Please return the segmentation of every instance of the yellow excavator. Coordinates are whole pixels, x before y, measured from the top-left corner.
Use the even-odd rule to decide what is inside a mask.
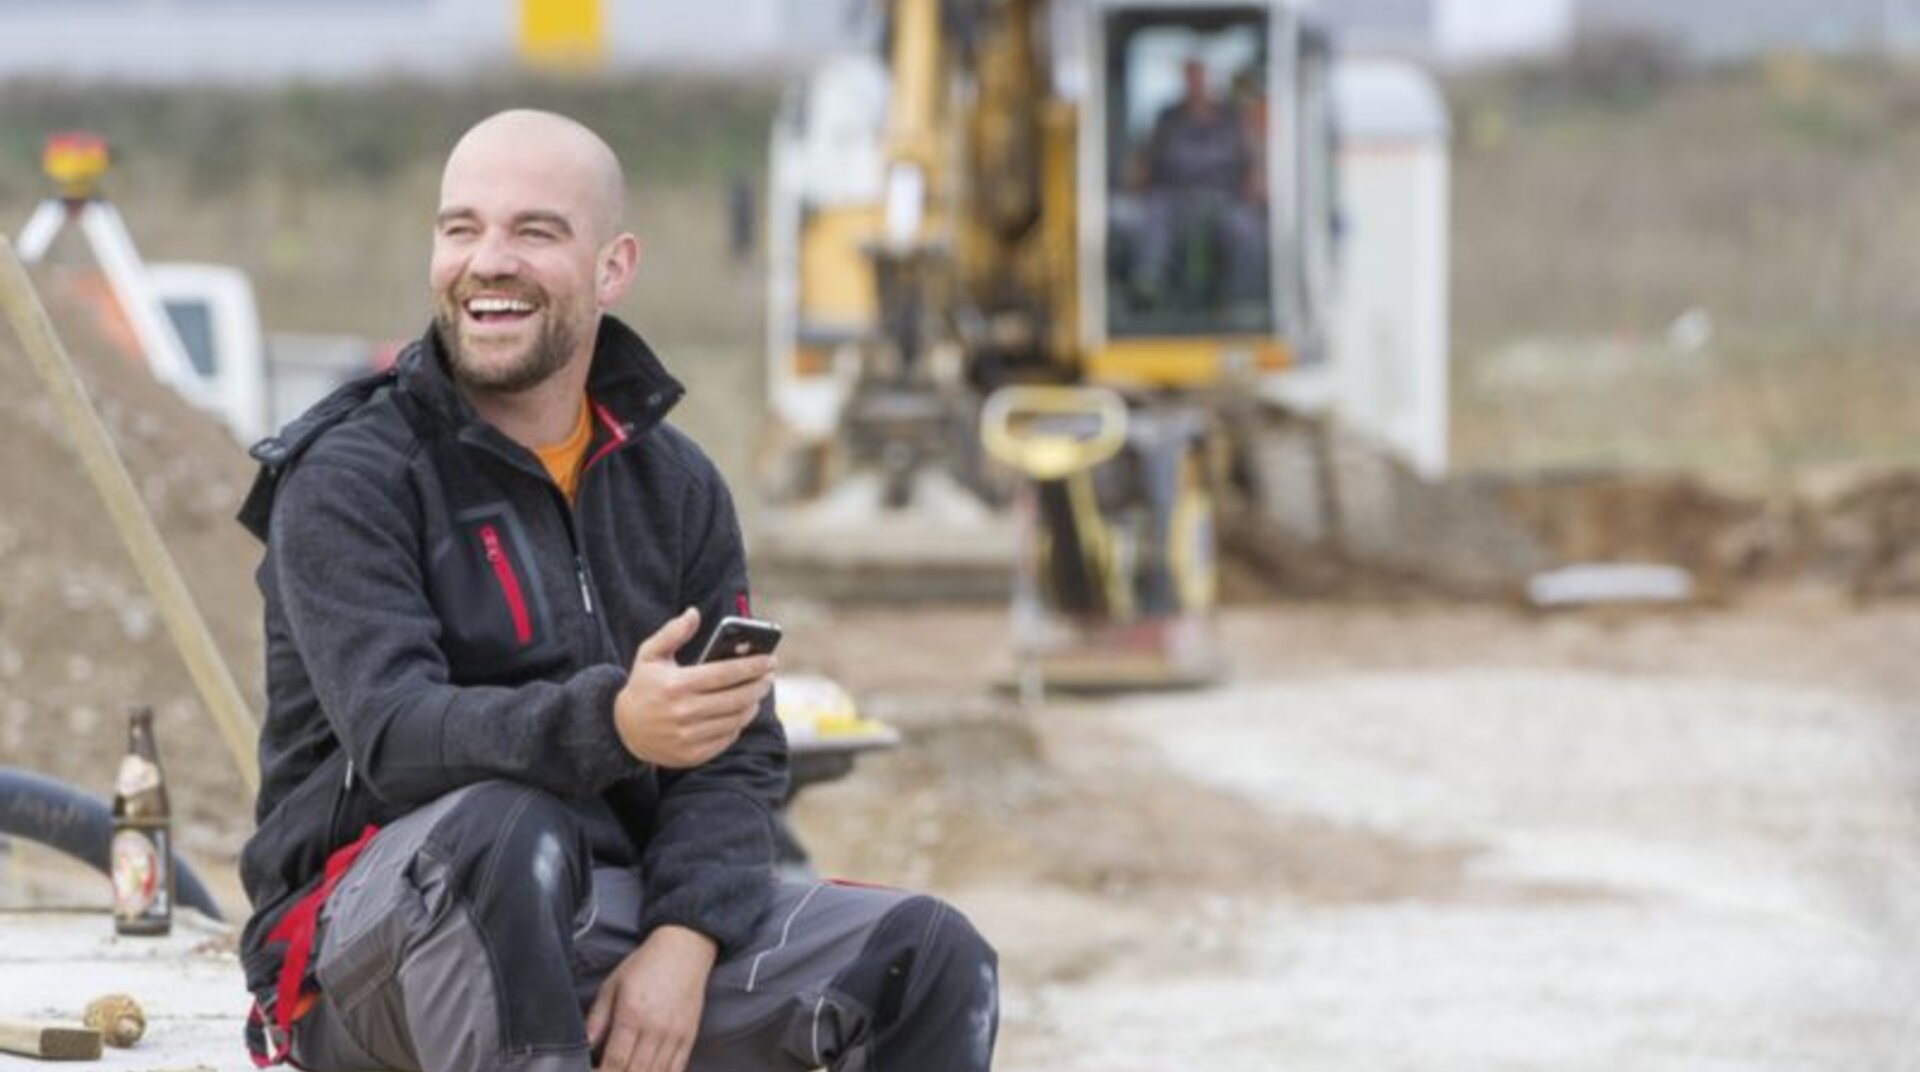
[[[1210,626],[1217,587],[1216,505],[1243,463],[1263,379],[1324,359],[1336,228],[1330,43],[1286,0],[887,0],[880,62],[850,60],[823,70],[788,100],[776,127],[771,178],[769,368],[773,436],[762,466],[770,501],[757,554],[859,587],[904,570],[919,593],[961,591],[982,578],[1013,576],[1015,646],[1022,668],[1053,687],[1120,687],[1205,682],[1220,672]]]

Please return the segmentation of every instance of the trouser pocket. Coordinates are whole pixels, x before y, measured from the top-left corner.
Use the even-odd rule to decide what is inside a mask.
[[[329,1047],[341,1061],[353,1063],[358,1049],[371,1068],[416,1070],[419,1066],[411,1038],[399,976],[414,941],[429,928],[429,897],[414,879],[420,840],[403,827],[377,835],[327,901],[314,973],[324,999],[314,1013],[326,1018],[312,1033],[314,1048]]]

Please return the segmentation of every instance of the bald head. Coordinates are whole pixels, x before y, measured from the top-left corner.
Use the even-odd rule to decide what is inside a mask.
[[[577,211],[597,244],[620,233],[625,215],[625,178],[618,158],[606,142],[585,125],[559,114],[531,109],[516,109],[495,113],[468,130],[451,151],[442,177],[441,200],[443,209],[457,203],[456,197],[471,182],[487,182],[505,174],[529,174],[567,208]]]
[[[564,424],[575,414],[603,312],[625,295],[640,257],[637,237],[622,228],[624,179],[616,156],[596,134],[571,119],[545,112],[518,110],[497,114],[469,129],[450,153],[442,177],[429,276],[436,300],[436,321],[454,379],[490,420],[512,422],[520,410],[502,400],[556,391],[564,406],[557,416],[537,407],[523,443],[545,443],[547,416]]]

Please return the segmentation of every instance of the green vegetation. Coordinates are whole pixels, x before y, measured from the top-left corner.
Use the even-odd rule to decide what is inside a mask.
[[[439,165],[458,134],[478,118],[512,106],[545,107],[581,118],[606,136],[629,168],[634,220],[648,246],[641,285],[623,312],[646,324],[655,340],[694,340],[750,348],[758,340],[758,294],[749,273],[725,258],[725,195],[729,181],[759,178],[778,87],[768,82],[663,76],[595,81],[512,79],[458,83],[392,81],[364,86],[297,84],[280,88],[182,87],[16,82],[0,87],[0,219],[12,230],[49,188],[38,167],[46,132],[84,128],[107,136],[115,158],[106,186],[147,256],[238,264],[253,276],[266,323],[273,329],[348,333],[387,339],[412,336],[426,322],[425,261]]]
[[[77,127],[105,135],[115,158],[106,186],[146,256],[156,260],[199,260],[238,265],[250,273],[268,330],[343,333],[379,340],[411,339],[429,317],[426,266],[440,164],[459,133],[480,117],[511,106],[545,107],[581,118],[605,136],[625,161],[630,182],[629,212],[645,247],[638,283],[618,312],[642,329],[693,392],[678,417],[736,477],[743,477],[755,422],[741,417],[759,410],[763,291],[756,263],[733,262],[727,252],[727,191],[737,178],[761,185],[767,134],[779,88],[769,82],[663,76],[587,82],[526,79],[454,83],[396,81],[372,85],[295,85],[277,89],[12,83],[0,86],[0,228],[14,232],[50,187],[38,164],[46,132]]]
[[[37,158],[45,132],[78,127],[106,135],[122,169],[151,167],[176,172],[196,188],[218,194],[262,178],[321,175],[329,182],[381,186],[417,167],[435,166],[452,140],[476,119],[512,105],[548,108],[578,117],[602,133],[628,163],[637,183],[709,182],[762,166],[766,127],[778,89],[769,83],[679,76],[590,81],[524,78],[455,83],[394,80],[369,85],[297,84],[271,89],[234,87],[190,88],[15,81],[0,87],[0,198],[19,199],[39,187]]]

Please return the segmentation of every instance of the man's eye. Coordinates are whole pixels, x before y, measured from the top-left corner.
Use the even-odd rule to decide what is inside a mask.
[[[475,228],[467,224],[450,224],[442,227],[440,232],[443,237],[460,239],[471,237],[475,232]]]
[[[543,228],[523,228],[520,233],[523,238],[533,241],[542,242],[554,241],[557,236],[550,230]]]

